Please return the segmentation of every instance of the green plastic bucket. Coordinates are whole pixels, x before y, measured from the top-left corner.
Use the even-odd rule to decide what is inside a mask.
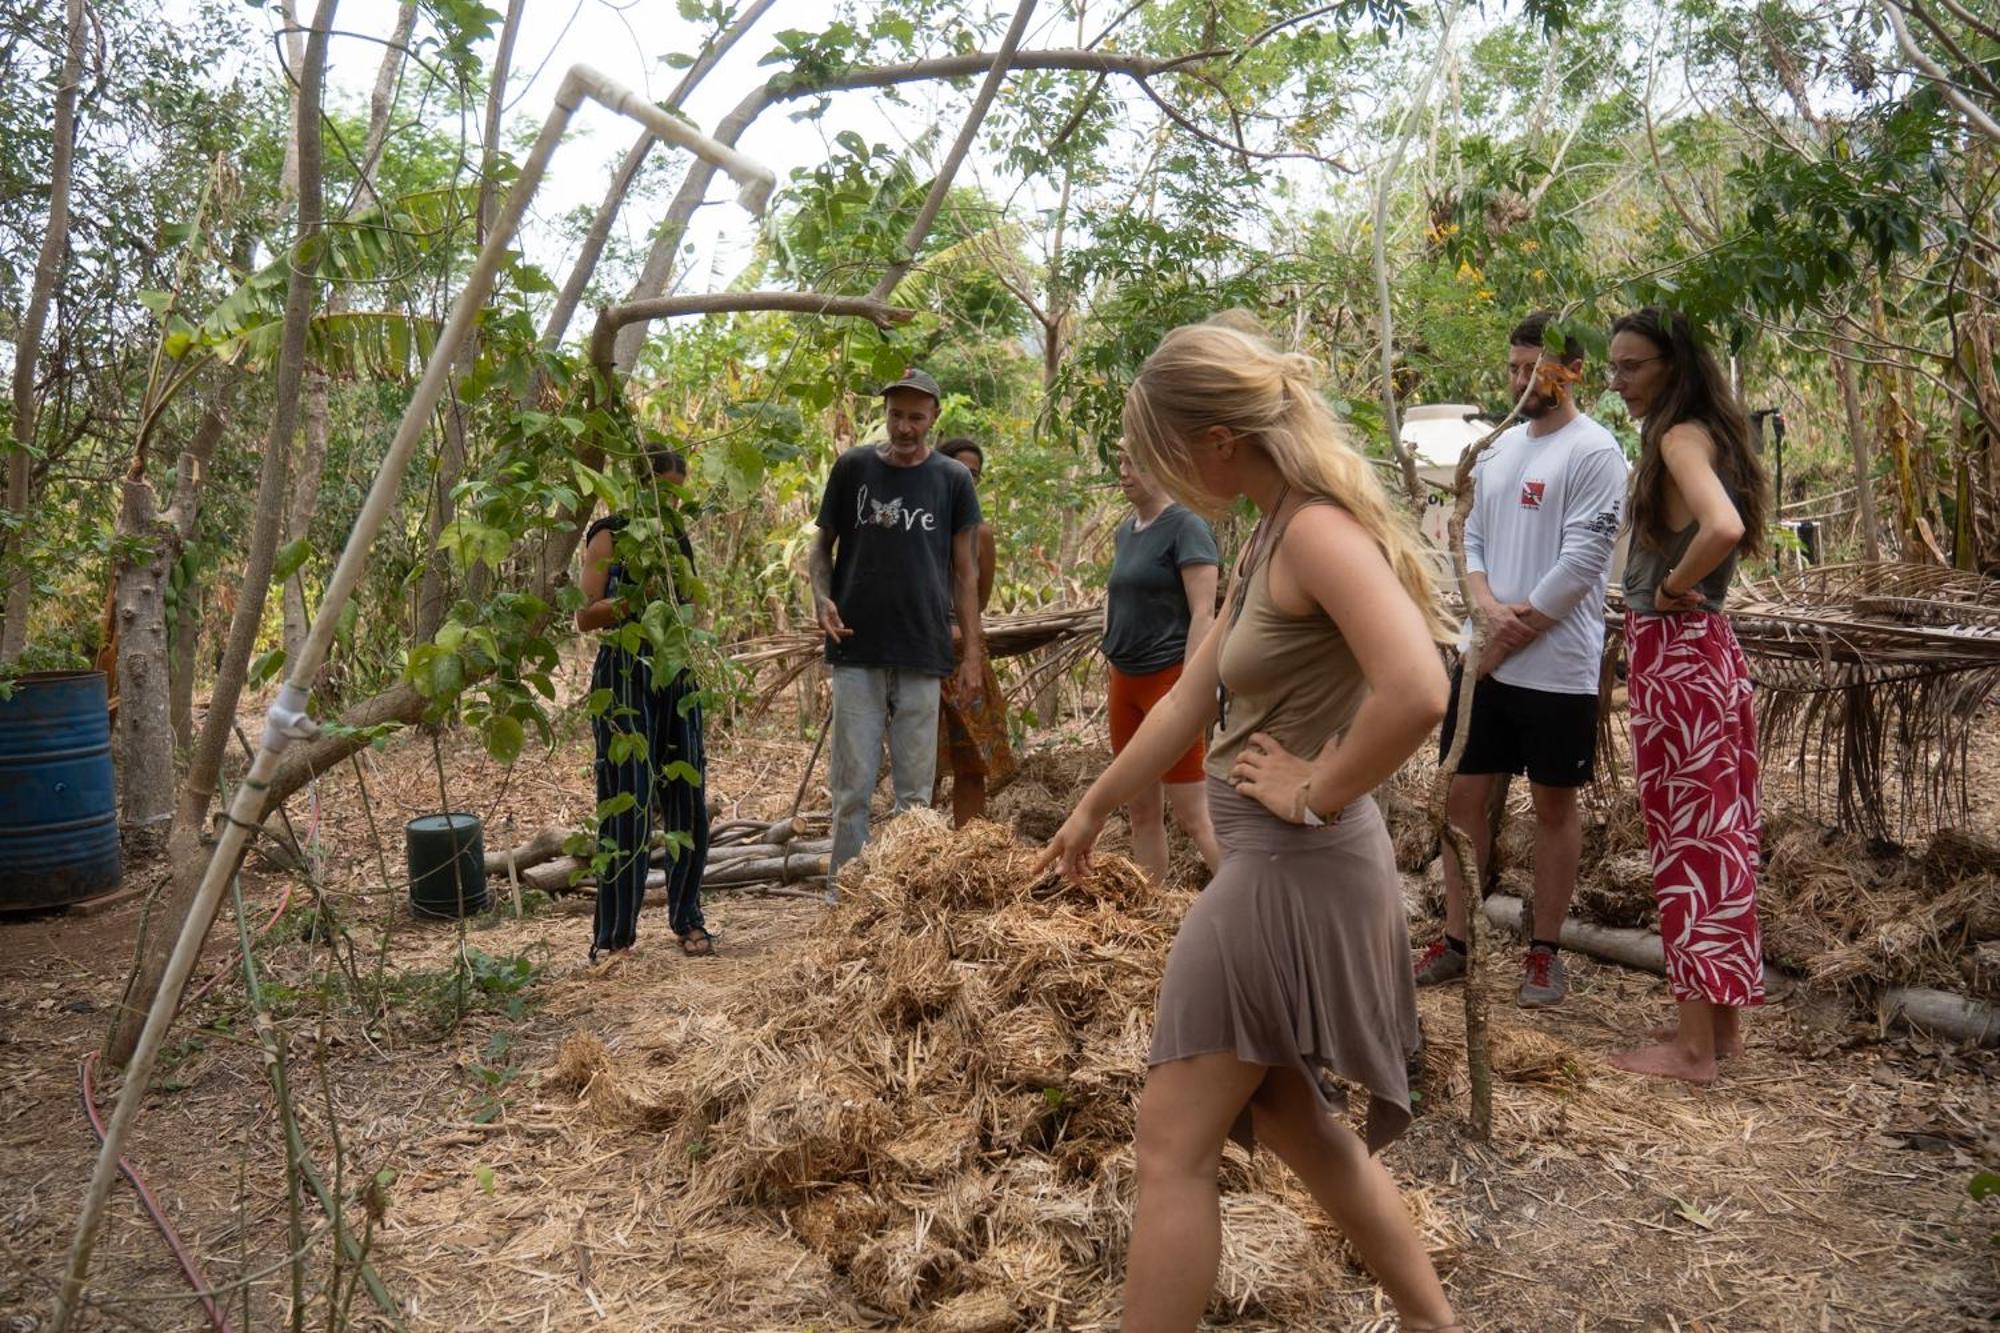
[[[469,812],[450,812],[420,816],[405,823],[410,903],[414,912],[431,917],[457,918],[486,911],[489,901],[484,865],[482,820]]]

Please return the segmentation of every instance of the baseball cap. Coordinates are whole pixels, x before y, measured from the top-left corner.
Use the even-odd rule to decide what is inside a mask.
[[[900,378],[881,389],[880,396],[885,396],[894,390],[905,389],[920,392],[928,395],[941,404],[941,390],[936,380],[923,370],[910,366],[904,370]]]

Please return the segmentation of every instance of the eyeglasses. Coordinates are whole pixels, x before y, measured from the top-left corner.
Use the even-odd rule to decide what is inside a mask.
[[[1649,363],[1665,359],[1664,354],[1649,357],[1610,363],[1607,368],[1609,381],[1615,384],[1629,379],[1636,374],[1639,368]]]

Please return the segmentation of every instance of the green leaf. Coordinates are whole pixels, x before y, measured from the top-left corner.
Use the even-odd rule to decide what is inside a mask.
[[[286,545],[278,552],[273,572],[274,581],[282,583],[288,580],[300,570],[313,551],[308,539],[302,536]]]
[[[454,698],[463,687],[464,681],[463,661],[456,653],[441,652],[430,659],[428,677],[429,691],[427,697],[436,700]]]
[[[249,671],[248,686],[253,689],[269,681],[283,668],[286,658],[285,650],[280,648],[270,650],[260,655],[253,663]]]
[[[1972,1177],[1968,1185],[1968,1190],[1973,1200],[1982,1202],[1989,1198],[2000,1194],[2000,1173],[1992,1170],[1981,1170]]]
[[[663,775],[667,780],[682,782],[692,786],[701,786],[704,780],[701,772],[693,766],[683,761],[676,760],[666,765]]]
[[[636,805],[636,798],[631,792],[621,792],[599,803],[596,808],[595,817],[600,822],[630,810]]]
[[[489,1166],[482,1165],[475,1170],[474,1175],[475,1180],[481,1190],[489,1194],[494,1193],[496,1186],[496,1175],[493,1169]]]
[[[512,764],[518,759],[525,741],[524,729],[519,721],[511,716],[499,715],[488,719],[484,729],[484,741],[489,754],[504,764]]]

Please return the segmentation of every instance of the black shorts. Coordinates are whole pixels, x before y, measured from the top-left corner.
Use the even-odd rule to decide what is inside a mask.
[[[1550,788],[1574,788],[1589,784],[1593,777],[1599,699],[1597,695],[1556,693],[1511,685],[1488,676],[1477,681],[1467,740],[1458,771],[1461,775],[1525,774],[1532,783]],[[1440,736],[1440,763],[1454,725],[1460,698],[1462,670],[1453,677],[1449,706]]]

